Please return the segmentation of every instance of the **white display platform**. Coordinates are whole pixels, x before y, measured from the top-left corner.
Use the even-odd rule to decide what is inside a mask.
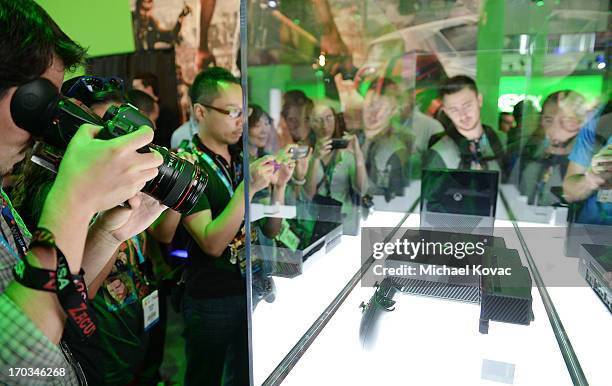
[[[381,330],[374,350],[366,351],[360,346],[359,333],[362,311],[359,305],[370,300],[374,290],[357,285],[285,379],[282,385],[484,385],[505,384],[524,385],[572,385],[571,381],[537,288],[532,288],[534,321],[528,326],[491,322],[488,335],[477,331],[480,307],[476,305],[404,294],[396,294],[396,310],[385,315],[381,322]],[[328,253],[319,251],[306,262],[303,274],[292,279],[275,278],[277,293],[276,300],[272,305],[261,301],[253,315],[253,362],[254,384],[260,385],[294,346],[361,266],[359,236],[342,236],[342,242]],[[587,287],[578,272],[578,259],[563,257],[563,229],[546,224],[519,222],[522,233],[545,283],[561,273],[576,272],[571,279],[582,286],[551,286],[548,290],[590,385],[608,385],[610,380],[607,350],[612,342],[612,317],[591,289]],[[504,206],[498,200],[496,235],[504,237],[507,247],[518,250],[525,266],[527,262],[518,238],[507,216]],[[361,227],[395,227],[403,217],[404,213],[375,211]],[[517,218],[525,211],[520,205],[521,200],[511,188],[502,187]],[[411,214],[404,223],[403,227],[419,227],[419,214]],[[418,186],[413,185],[405,198],[411,201],[418,197]],[[547,233],[549,239],[543,240],[541,232],[545,227]]]

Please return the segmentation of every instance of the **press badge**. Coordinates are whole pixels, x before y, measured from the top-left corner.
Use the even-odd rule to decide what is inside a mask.
[[[144,315],[144,330],[146,331],[159,321],[159,305],[158,290],[156,290],[142,300]]]
[[[607,189],[605,190],[600,190],[597,195],[597,201],[601,203],[612,203],[612,189]]]

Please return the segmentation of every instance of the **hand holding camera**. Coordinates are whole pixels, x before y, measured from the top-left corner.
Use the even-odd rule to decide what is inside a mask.
[[[112,237],[118,243],[124,242],[142,232],[152,223],[156,220],[167,207],[160,204],[159,201],[148,195],[139,192],[128,200],[129,207],[118,206],[102,213],[97,218],[94,227],[97,231],[106,233]]]
[[[252,162],[249,167],[250,173],[250,177],[249,189],[251,194],[255,193],[266,188],[270,183],[272,177],[275,171],[275,162],[273,156],[264,156]]]
[[[612,181],[612,144],[609,144],[601,149],[592,159],[590,168],[587,170],[586,177],[595,189],[611,187]]]
[[[308,169],[309,162],[312,155],[312,149],[307,146],[298,146],[297,149],[306,149],[305,156],[296,159],[296,165],[294,171],[294,178],[297,180],[302,181],[305,179]]]
[[[38,78],[19,87],[11,99],[11,112],[13,119],[18,126],[28,131],[36,138],[55,148],[60,152],[66,148],[67,159],[61,162],[60,170],[64,169],[63,174],[72,173],[83,199],[96,197],[91,209],[97,211],[108,209],[128,199],[140,190],[160,200],[162,204],[180,212],[186,212],[193,208],[203,193],[207,182],[207,175],[199,168],[166,149],[150,143],[153,137],[152,122],[131,105],[111,106],[102,119],[78,101],[61,96],[51,82],[43,78]],[[72,182],[70,178],[58,176],[59,185],[69,186]],[[157,172],[151,169],[157,166]]]
[[[323,158],[330,154],[333,149],[332,148],[332,139],[321,139],[316,142],[313,152],[313,157],[318,160]]]
[[[80,205],[88,208],[92,214],[112,208],[127,200],[143,189],[146,183],[157,176],[159,166],[163,163],[163,158],[160,154],[153,152],[141,154],[136,151],[149,143],[153,137],[152,128],[144,127],[125,136],[106,141],[94,138],[101,128],[84,124],[77,132],[68,146],[58,172],[54,188],[64,191],[70,188],[79,199]]]
[[[273,178],[272,183],[277,186],[285,186],[288,182],[293,174],[296,165],[296,161],[294,160],[290,151],[290,150],[298,145],[293,144],[289,144],[284,148],[279,150],[275,156],[276,161],[279,165],[278,171],[274,174]]]

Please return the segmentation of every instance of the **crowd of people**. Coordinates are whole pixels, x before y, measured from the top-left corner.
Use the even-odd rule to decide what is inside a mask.
[[[169,303],[183,315],[186,365],[185,385],[249,385],[246,233],[255,245],[267,246],[252,259],[253,307],[261,300],[274,302],[274,249],[281,248],[294,251],[308,247],[318,220],[324,215],[342,225],[343,234],[358,235],[361,217],[368,212],[374,196],[382,196],[386,202],[405,195],[406,189],[423,168],[498,170],[502,181],[515,180],[532,205],[579,203],[578,221],[612,225],[612,198],[604,194],[612,185],[612,143],[609,100],[593,111],[585,109],[585,98],[574,90],[555,91],[544,100],[536,129],[528,134],[522,124],[521,105],[511,114],[502,112],[496,129],[481,122],[482,97],[474,80],[466,76],[450,77],[439,84],[440,109],[430,117],[414,103],[414,90],[398,78],[381,76],[360,93],[353,82],[336,77],[337,99],[312,99],[300,90],[285,91],[278,123],[260,105],[243,106],[243,92],[239,78],[221,67],[209,67],[199,73],[189,88],[190,119],[172,133],[171,146],[182,159],[195,164],[209,177],[202,196],[188,213],[179,213],[140,191],[156,175],[163,160],[159,153],[137,151],[153,141],[159,110],[153,79],[143,75],[131,80],[129,87],[111,73],[81,76],[63,82],[65,70],[84,62],[85,50],[67,36],[36,2],[0,0],[0,170],[3,176],[0,263],[0,384],[21,385],[156,385],[161,381],[160,368],[163,358]],[[152,125],[113,139],[96,139],[100,127],[83,124],[71,140],[55,174],[28,160],[35,139],[13,121],[10,102],[17,88],[37,78],[47,78],[66,97],[77,99],[102,119],[110,107],[130,103],[149,119]],[[245,225],[245,213],[250,203],[297,206],[297,218],[289,220],[269,216]],[[242,153],[244,137],[248,142],[248,155]],[[175,251],[186,253],[177,264]],[[249,133],[242,131],[246,120]]]

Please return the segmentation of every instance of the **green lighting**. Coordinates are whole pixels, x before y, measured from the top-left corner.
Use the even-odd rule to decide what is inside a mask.
[[[540,0],[536,2],[536,5],[539,7],[543,6],[545,2],[542,0]]]

